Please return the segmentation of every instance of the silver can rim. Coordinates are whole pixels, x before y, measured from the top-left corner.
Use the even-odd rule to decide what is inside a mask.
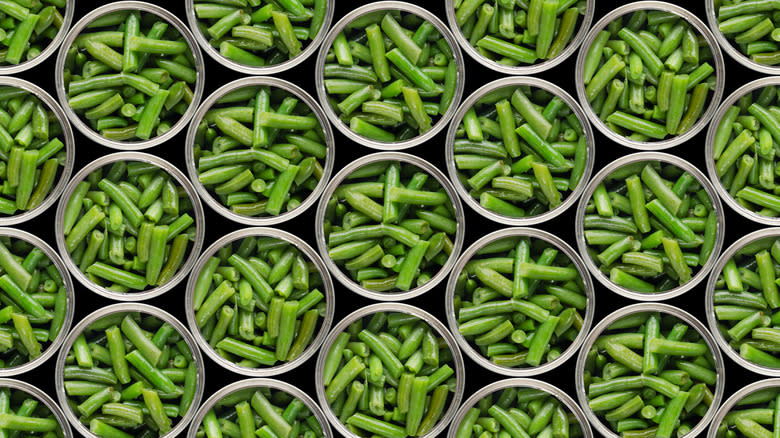
[[[291,233],[279,229],[260,227],[241,229],[230,233],[217,240],[202,253],[190,274],[186,287],[185,304],[185,312],[188,325],[195,340],[207,356],[224,368],[239,374],[252,377],[266,377],[278,375],[296,368],[305,362],[315,354],[330,330],[335,313],[335,296],[334,287],[326,266],[315,250],[304,241]],[[316,266],[322,279],[326,305],[326,314],[315,337],[302,353],[292,361],[269,367],[257,368],[249,368],[240,366],[220,356],[204,337],[196,322],[195,313],[193,306],[194,290],[201,271],[210,258],[221,248],[238,240],[249,236],[270,237],[286,241],[302,251]]]
[[[585,438],[593,438],[593,433],[589,423],[584,413],[580,407],[567,393],[555,386],[541,380],[526,378],[510,378],[494,382],[478,390],[465,401],[458,410],[451,423],[448,430],[447,438],[456,438],[458,429],[468,411],[477,404],[478,401],[489,395],[508,388],[526,388],[541,389],[564,404],[567,409],[575,415],[583,432]]]
[[[11,228],[0,228],[0,236],[7,236],[15,239],[19,239],[27,242],[42,250],[55,266],[60,274],[66,291],[67,301],[63,324],[58,334],[48,347],[44,350],[40,356],[30,361],[15,367],[7,368],[0,368],[0,377],[6,377],[15,376],[27,372],[36,368],[55,355],[61,346],[68,334],[74,318],[75,310],[75,289],[69,272],[63,261],[56,251],[43,240],[32,234],[22,230]]]
[[[12,65],[0,66],[0,75],[8,75],[21,73],[35,67],[47,59],[58,50],[66,36],[67,32],[71,25],[73,20],[75,9],[75,0],[67,0],[62,25],[55,37],[39,55],[30,60],[22,62],[16,65]]]
[[[237,381],[219,389],[204,402],[202,403],[189,426],[187,438],[195,438],[198,430],[206,414],[220,401],[227,396],[241,390],[253,388],[261,388],[265,387],[284,392],[302,401],[317,419],[322,428],[325,438],[332,438],[333,435],[326,418],[322,410],[310,396],[292,384],[279,380],[267,378],[253,378]]]
[[[7,378],[0,378],[0,387],[23,391],[28,394],[33,396],[44,404],[56,418],[63,433],[65,438],[72,438],[73,434],[63,410],[47,393],[35,386],[26,382],[20,380]]]
[[[204,202],[215,211],[227,219],[242,224],[252,226],[272,226],[289,220],[299,215],[311,207],[321,195],[333,171],[335,160],[335,138],[330,124],[321,107],[307,92],[298,86],[285,80],[267,76],[258,76],[238,79],[222,86],[216,90],[204,100],[193,117],[188,129],[185,142],[185,161],[190,180]],[[237,214],[217,200],[205,187],[200,181],[198,171],[195,165],[194,150],[195,139],[198,127],[205,115],[218,100],[229,92],[244,87],[265,85],[282,89],[294,95],[304,101],[314,113],[324,132],[327,151],[323,173],[315,188],[301,203],[298,207],[275,216],[254,217]]]
[[[200,404],[205,387],[205,371],[203,359],[197,344],[187,329],[179,320],[163,310],[146,304],[134,302],[124,302],[103,307],[89,314],[78,323],[68,335],[57,357],[55,368],[55,383],[58,401],[61,406],[69,406],[68,399],[64,386],[64,369],[68,353],[77,337],[92,323],[102,318],[115,313],[139,312],[153,316],[171,325],[181,336],[190,349],[196,368],[198,376],[193,400],[188,410],[179,421],[169,432],[161,436],[161,438],[172,438],[178,436],[188,425],[195,415],[197,408]],[[93,438],[99,438],[80,422],[72,409],[63,409],[65,416],[74,428],[83,436]]]
[[[461,203],[452,184],[441,171],[425,160],[416,156],[400,152],[377,152],[357,159],[343,168],[331,179],[320,198],[316,211],[315,222],[315,236],[319,253],[331,273],[343,286],[360,295],[378,301],[401,301],[416,297],[425,293],[432,289],[446,277],[456,262],[457,258],[461,251],[465,240],[465,214]],[[328,200],[332,197],[336,189],[351,173],[365,165],[383,161],[399,161],[416,166],[435,178],[447,193],[454,207],[457,224],[457,228],[453,250],[444,266],[427,283],[404,292],[376,292],[363,287],[344,273],[343,269],[336,264],[329,255],[323,228]]]
[[[746,235],[737,240],[722,253],[715,264],[706,284],[705,295],[705,311],[708,325],[715,340],[722,351],[730,358],[742,367],[759,374],[771,377],[780,377],[780,368],[774,368],[763,366],[745,359],[733,348],[729,344],[718,327],[718,321],[714,312],[714,294],[716,282],[722,271],[724,266],[735,254],[741,250],[748,244],[767,238],[776,237],[780,237],[780,228],[765,228],[753,232]]]
[[[465,87],[465,63],[460,48],[450,30],[440,19],[427,10],[414,4],[398,1],[378,1],[355,9],[344,16],[330,29],[321,45],[316,59],[315,72],[315,85],[318,99],[329,121],[342,133],[348,138],[363,146],[384,151],[398,151],[416,146],[430,140],[447,126],[457,110],[463,95]],[[430,22],[445,39],[450,46],[457,69],[456,90],[451,103],[444,115],[427,131],[408,140],[393,142],[382,142],[359,135],[350,129],[338,116],[330,105],[324,83],[324,67],[327,53],[333,42],[346,26],[359,17],[368,13],[383,10],[398,10],[416,15]]]
[[[318,354],[316,363],[315,380],[317,399],[331,425],[343,436],[351,438],[360,438],[345,427],[334,413],[325,395],[323,375],[323,369],[327,355],[338,335],[344,331],[352,322],[369,315],[379,312],[405,313],[418,317],[435,330],[444,338],[453,355],[456,383],[456,389],[447,409],[432,429],[420,438],[434,438],[447,427],[454,417],[462,399],[465,388],[465,374],[463,358],[455,340],[444,324],[431,314],[417,307],[402,303],[392,302],[385,302],[365,306],[351,313],[342,319],[330,332]]]
[[[30,82],[19,78],[8,76],[0,76],[0,85],[11,86],[28,91],[44,102],[54,112],[63,131],[64,146],[66,157],[62,172],[57,183],[41,204],[31,210],[10,216],[0,217],[0,226],[16,225],[36,217],[53,205],[63,192],[71,176],[75,161],[75,141],[73,131],[68,118],[62,108],[45,90]]]
[[[595,161],[595,141],[591,124],[579,104],[565,91],[559,87],[545,80],[533,77],[518,76],[498,79],[481,87],[464,100],[451,122],[448,129],[445,142],[445,150],[446,164],[449,176],[458,193],[465,203],[482,216],[499,223],[512,226],[529,226],[538,224],[557,217],[577,202],[591,176]],[[496,213],[482,206],[468,191],[460,180],[454,160],[454,144],[456,132],[466,112],[478,101],[488,93],[500,88],[527,85],[545,90],[562,99],[571,109],[579,120],[586,138],[587,157],[584,172],[576,186],[560,205],[539,215],[526,217],[512,217]]]
[[[262,66],[252,66],[236,62],[224,56],[216,49],[211,45],[203,34],[199,29],[198,22],[194,9],[194,0],[186,0],[185,8],[187,16],[187,20],[194,36],[202,49],[213,59],[222,65],[232,70],[249,75],[267,75],[280,73],[297,66],[310,57],[318,48],[324,39],[327,30],[330,26],[334,13],[334,2],[327,2],[325,17],[320,29],[314,39],[296,56],[281,63],[277,64]]]
[[[658,312],[668,314],[678,318],[695,329],[705,342],[710,350],[714,358],[717,378],[713,401],[706,413],[691,430],[688,434],[695,436],[704,431],[712,420],[723,397],[725,389],[725,366],[723,358],[712,336],[704,325],[692,315],[679,308],[663,303],[638,303],[618,309],[605,317],[591,331],[577,357],[575,372],[575,384],[578,401],[590,423],[603,436],[614,438],[620,437],[604,424],[602,420],[590,409],[584,383],[584,376],[585,364],[588,352],[599,336],[610,324],[622,318],[635,313]]]
[[[579,47],[585,39],[594,17],[595,13],[595,2],[587,2],[584,18],[577,32],[563,51],[553,58],[536,64],[516,66],[508,66],[500,64],[485,57],[476,50],[465,37],[460,27],[457,23],[455,13],[454,0],[446,0],[445,4],[447,19],[451,30],[462,49],[476,61],[486,67],[497,72],[510,75],[529,75],[541,73],[550,69],[560,64],[570,57]]]
[[[128,152],[118,152],[100,157],[83,167],[70,181],[58,203],[55,218],[55,237],[58,250],[62,259],[70,272],[83,286],[97,294],[116,301],[143,301],[159,296],[171,290],[186,277],[194,265],[202,248],[205,237],[205,221],[203,208],[192,184],[180,170],[167,161],[157,156],[141,152],[126,151]],[[64,216],[66,207],[78,184],[94,171],[104,166],[118,161],[135,162],[143,162],[153,164],[170,175],[184,188],[191,200],[193,207],[196,235],[195,240],[187,258],[171,280],[164,284],[145,291],[121,293],[111,291],[90,281],[78,268],[67,250],[63,229]]]
[[[564,241],[551,233],[538,229],[517,227],[497,230],[479,239],[464,251],[453,268],[446,286],[445,301],[445,310],[448,326],[461,349],[473,360],[485,369],[504,375],[514,377],[526,377],[535,376],[549,371],[561,365],[577,353],[586,338],[594,319],[595,311],[595,288],[587,267],[575,250]],[[476,253],[486,245],[501,239],[518,236],[529,237],[545,241],[561,250],[575,265],[585,285],[585,292],[588,302],[585,313],[583,326],[574,341],[554,360],[535,367],[525,368],[515,368],[497,365],[489,360],[477,351],[460,333],[454,306],[454,294],[458,277],[466,265]]]
[[[733,59],[742,65],[754,71],[765,74],[774,75],[780,74],[780,67],[757,63],[735,48],[732,42],[728,40],[720,30],[718,21],[716,17],[715,9],[713,0],[705,0],[705,9],[708,23],[713,35],[717,40],[719,44],[731,57]]]
[[[780,77],[765,77],[757,79],[746,84],[737,89],[723,101],[715,115],[708,129],[705,144],[705,162],[710,180],[720,198],[733,210],[742,216],[750,220],[761,224],[773,226],[780,226],[780,218],[775,218],[764,216],[749,210],[737,202],[724,186],[719,176],[715,167],[714,150],[714,144],[716,132],[726,112],[743,96],[756,90],[773,85],[780,85]],[[780,72],[779,67],[776,72]]]
[[[707,438],[716,438],[717,434],[717,429],[725,417],[736,404],[744,398],[749,395],[760,390],[771,388],[780,387],[780,379],[776,378],[771,378],[769,379],[759,380],[739,389],[726,400],[718,409],[712,421],[709,426],[707,434]]]
[[[578,97],[581,104],[588,117],[598,130],[602,132],[605,136],[619,144],[630,148],[645,151],[659,151],[679,145],[691,139],[709,123],[716,111],[724,94],[726,71],[724,60],[718,42],[708,27],[695,15],[682,7],[666,2],[651,0],[646,0],[625,5],[614,9],[597,22],[590,30],[578,53],[575,72],[575,84]],[[706,39],[712,51],[715,63],[716,89],[705,112],[699,118],[692,128],[685,132],[665,140],[650,142],[642,142],[631,140],[609,129],[594,111],[587,98],[583,79],[585,58],[589,49],[597,36],[609,23],[622,16],[640,10],[660,10],[672,13],[687,21]]]
[[[640,152],[620,157],[604,167],[592,178],[581,197],[577,207],[575,221],[576,239],[579,253],[592,274],[599,282],[610,290],[625,297],[639,301],[662,301],[677,297],[689,291],[705,279],[712,269],[722,248],[725,238],[725,218],[722,205],[711,183],[702,172],[687,161],[674,155],[660,152]],[[695,275],[686,283],[664,292],[654,293],[642,293],[619,286],[610,280],[598,267],[588,253],[588,247],[584,235],[584,217],[588,201],[599,184],[612,172],[626,165],[644,161],[660,161],[677,167],[693,175],[710,197],[718,223],[715,245],[707,261]]]
[[[60,48],[56,59],[55,72],[55,85],[58,99],[64,111],[78,130],[92,141],[109,148],[126,151],[136,151],[151,148],[171,139],[187,125],[196,111],[205,89],[205,70],[204,61],[197,42],[187,26],[172,13],[161,7],[147,2],[131,0],[123,0],[96,8],[85,15],[69,30]],[[135,10],[153,14],[170,23],[185,39],[195,58],[197,77],[192,101],[185,112],[173,126],[165,133],[143,141],[133,142],[111,140],[101,135],[86,124],[78,114],[70,107],[64,81],[64,68],[68,50],[79,35],[95,19],[108,13],[122,10]]]

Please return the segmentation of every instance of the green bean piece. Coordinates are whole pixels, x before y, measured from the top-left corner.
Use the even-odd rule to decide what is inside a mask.
[[[31,394],[21,389],[5,387],[0,390],[0,422],[3,432],[10,436],[58,436],[63,434],[62,426],[54,416],[53,412],[41,401]]]
[[[343,268],[352,280],[357,281],[364,288],[378,292],[395,292],[413,290],[437,275],[450,257],[459,231],[458,222],[454,215],[454,207],[448,194],[437,180],[416,166],[403,162],[392,161],[369,164],[354,171],[345,182],[335,189],[333,200],[339,208],[345,208],[345,213],[338,218],[335,213],[327,218],[332,226],[325,233],[329,255],[337,265]],[[388,272],[383,278],[359,279],[361,270],[368,268],[385,268]],[[385,184],[393,185],[385,190]]]
[[[76,38],[70,49],[80,61],[66,63],[63,74],[69,105],[96,134],[108,140],[131,143],[148,141],[167,132],[178,123],[192,102],[199,75],[192,50],[187,41],[175,28],[151,13],[122,11],[121,16],[108,14],[97,18]],[[100,122],[110,119],[110,124]]]
[[[97,391],[67,391],[68,403],[63,409],[73,409],[76,415],[84,415],[92,421],[89,428],[105,429],[93,421],[105,421],[112,429],[111,436],[131,436],[144,435],[161,436],[174,427],[192,408],[191,401],[195,394],[198,372],[187,343],[181,340],[181,335],[170,325],[154,316],[135,312],[123,313],[113,313],[98,319],[84,329],[80,336],[87,348],[94,352],[103,351],[106,357],[98,358],[96,354],[91,367],[79,362],[65,367],[64,383],[66,388],[77,388],[85,383],[104,383],[104,388]],[[156,361],[149,359],[149,348],[154,348],[161,353]],[[71,348],[71,354],[77,354],[75,343]]]
[[[723,1],[715,9],[715,16],[717,17],[718,29],[734,48],[739,51],[747,58],[758,64],[771,65],[778,64],[773,58],[777,49],[777,33],[773,32],[777,22],[772,12],[777,10],[777,5],[768,1],[751,1],[743,5],[733,1]]]
[[[185,232],[195,221],[192,203],[186,191],[170,174],[153,164],[131,161],[124,166],[108,165],[94,171],[78,186],[86,189],[86,198],[92,197],[100,202],[89,209],[68,202],[69,216],[74,218],[75,224],[65,235],[69,254],[89,280],[101,287],[120,293],[142,292],[169,282],[181,268],[190,254],[192,236]],[[81,198],[80,191],[75,191],[70,200]],[[83,254],[78,253],[80,245],[84,247]]]
[[[711,352],[700,334],[676,317],[662,312],[642,312],[627,315],[617,320],[603,331],[589,348],[595,360],[588,360],[584,371],[593,378],[584,380],[589,408],[600,418],[606,427],[622,436],[639,436],[651,426],[658,428],[652,436],[675,437],[697,425],[710,409],[715,408],[705,394],[712,394],[718,385],[722,385],[711,361]],[[639,342],[630,341],[635,336]]]
[[[646,293],[662,293],[692,281],[711,257],[718,231],[717,219],[709,198],[692,175],[673,164],[638,162],[625,165],[606,177],[603,182],[606,194],[614,213],[612,217],[598,216],[596,191],[592,196],[584,220],[586,241],[591,257],[605,277],[618,286],[635,292]],[[602,233],[620,232],[614,238],[602,239]],[[622,200],[617,208],[617,198]]]

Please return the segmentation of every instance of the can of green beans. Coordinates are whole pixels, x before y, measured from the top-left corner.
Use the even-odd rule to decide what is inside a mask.
[[[688,292],[704,279],[715,264],[723,244],[725,233],[725,217],[722,206],[711,183],[696,167],[679,157],[659,152],[641,152],[622,157],[605,166],[588,184],[578,205],[576,214],[577,244],[579,252],[590,271],[602,285],[614,292],[634,300],[645,301],[666,300]]]
[[[641,1],[619,7],[606,15],[591,28],[578,54],[575,76],[577,94],[585,112],[597,129],[613,141],[631,148],[643,150],[661,150],[684,143],[705,127],[716,111],[725,90],[725,64],[716,39],[702,21],[692,13],[678,5],[657,1]]]
[[[707,438],[716,438],[736,434],[733,436],[769,436],[778,428],[773,421],[779,416],[777,396],[780,391],[780,379],[774,378],[754,382],[739,389],[720,406],[708,429]]]
[[[70,272],[89,290],[111,299],[121,301],[136,301],[150,299],[170,290],[185,278],[196,262],[204,242],[205,228],[203,207],[193,185],[180,170],[170,163],[156,156],[140,152],[119,152],[101,157],[85,166],[70,182],[58,204],[55,226],[57,246]]]
[[[298,216],[315,203],[327,184],[333,169],[335,158],[334,134],[323,110],[311,96],[295,84],[272,77],[251,77],[237,80],[223,86],[210,95],[199,108],[187,132],[185,155],[187,170],[194,185],[204,202],[224,217],[246,225],[265,226],[277,224]]]
[[[707,321],[717,343],[728,356],[741,366],[757,373],[769,376],[780,376],[780,361],[777,350],[773,348],[780,339],[772,336],[780,331],[780,315],[774,309],[780,306],[775,279],[775,266],[780,265],[780,228],[766,228],[743,236],[723,252],[715,265],[707,283],[705,301]]]
[[[21,4],[10,4],[3,10],[7,14],[5,19],[10,21],[10,28],[4,26],[3,40],[8,39],[8,52],[0,63],[0,75],[17,74],[28,70],[42,63],[58,49],[72,23],[75,7],[75,0],[57,0],[47,3],[40,3],[28,2]],[[21,29],[16,37],[11,36],[11,30]]]
[[[778,34],[775,29],[778,22],[777,5],[771,2],[752,2],[747,5],[743,2],[706,0],[705,3],[707,20],[714,35],[720,45],[735,61],[752,70],[769,75],[777,75],[780,71],[777,65],[780,61],[777,57],[778,51]]]
[[[0,395],[10,408],[18,413],[14,414],[8,412],[3,413],[4,430],[13,433],[29,432],[34,433],[52,432],[58,436],[69,438],[73,437],[72,429],[68,426],[68,421],[60,406],[47,394],[38,388],[26,382],[14,379],[2,378],[0,382]],[[19,410],[25,411],[26,415],[20,414]]]
[[[591,331],[578,354],[575,371],[575,382],[578,401],[590,423],[603,437],[618,438],[624,433],[646,433],[668,437],[688,434],[695,436],[703,432],[715,415],[725,390],[725,368],[722,355],[709,331],[695,317],[676,307],[660,303],[639,303],[622,308],[605,317]]]
[[[359,158],[346,166],[332,178],[319,201],[315,221],[315,230],[318,250],[330,272],[340,283],[354,292],[374,300],[393,301],[410,299],[431,290],[447,276],[462,248],[465,237],[465,218],[462,206],[451,183],[440,170],[421,158],[401,152],[380,152]],[[380,181],[390,174],[393,188]]]
[[[204,61],[195,38],[183,22],[172,13],[157,5],[138,1],[119,1],[94,9],[77,22],[68,33],[58,53],[55,69],[57,96],[69,119],[86,137],[106,147],[122,150],[142,150],[158,145],[172,138],[186,126],[198,108],[205,86],[205,70]]]
[[[3,170],[2,175],[2,195],[0,195],[3,213],[0,217],[0,226],[14,225],[36,217],[56,202],[70,179],[75,160],[74,136],[71,126],[65,113],[59,105],[46,91],[27,81],[12,77],[0,77],[0,89],[5,95],[3,104],[8,129],[4,129],[2,144],[0,148],[0,166]],[[24,99],[16,111],[12,111],[9,105],[13,99]],[[22,161],[26,161],[23,173]],[[54,119],[49,119],[50,113],[54,115]]]
[[[512,378],[498,381],[485,386],[474,393],[462,404],[448,430],[447,438],[467,438],[479,434],[474,431],[477,427],[484,429],[483,424],[494,423],[489,419],[495,419],[503,430],[511,434],[516,430],[516,422],[530,437],[549,436],[545,430],[549,427],[555,436],[581,436],[585,438],[593,438],[593,433],[589,423],[582,410],[570,396],[560,389],[544,381],[525,378]],[[480,421],[480,417],[488,419]],[[533,400],[541,401],[541,404]]]
[[[195,340],[182,323],[164,310],[141,303],[120,303],[104,307],[88,315],[73,328],[58,355],[55,370],[55,383],[59,405],[64,407],[65,416],[81,436],[97,438],[106,434],[141,433],[145,430],[153,430],[161,437],[176,437],[184,431],[194,417],[201,400],[205,386],[205,372],[203,359]]]
[[[571,0],[555,3],[551,1],[535,0],[516,2],[503,1],[492,4],[484,4],[479,1],[465,1],[447,0],[445,6],[448,21],[455,37],[463,49],[475,60],[484,66],[501,73],[513,75],[528,75],[540,73],[554,67],[564,61],[575,52],[585,38],[595,13],[595,2]]]
[[[595,148],[593,132],[585,114],[575,100],[563,90],[550,82],[530,77],[515,77],[496,80],[480,88],[465,100],[448,128],[446,142],[446,163],[450,178],[462,199],[477,212],[489,219],[508,225],[524,226],[540,223],[558,216],[575,203],[590,178],[595,160]]]
[[[465,386],[465,375],[463,359],[454,338],[437,318],[421,309],[401,303],[380,303],[364,307],[347,316],[335,326],[324,342],[317,359],[315,375],[317,398],[330,424],[343,436],[355,438],[365,432],[391,436],[419,436],[427,438],[438,436],[452,420],[462,399]],[[426,393],[431,393],[431,404],[426,404]]]
[[[300,64],[316,51],[330,27],[334,12],[334,3],[323,0],[309,2],[292,1],[283,3],[283,8],[270,8],[260,2],[223,4],[206,0],[188,0],[185,7],[190,28],[204,51],[222,65],[236,71],[251,75],[261,75],[281,73]]]
[[[775,226],[780,225],[776,212],[780,210],[780,199],[775,181],[779,169],[775,170],[774,134],[780,138],[780,127],[777,123],[776,89],[780,82],[777,78],[761,78],[739,88],[724,101],[713,118],[713,122],[707,132],[705,155],[707,170],[715,189],[725,203],[745,218],[763,224]]]
[[[545,231],[529,228],[508,228],[485,235],[462,253],[449,278],[445,300],[447,322],[461,349],[478,364],[500,374],[520,377],[536,375],[552,370],[563,363],[575,354],[588,334],[595,312],[594,287],[586,266],[574,250],[562,240]]]
[[[465,86],[465,70],[463,56],[450,30],[438,17],[419,6],[399,1],[380,1],[354,9],[337,22],[329,31],[318,54],[315,70],[317,96],[330,121],[347,137],[361,145],[380,150],[400,150],[421,144],[431,139],[445,127],[457,110]]]
[[[287,232],[271,228],[248,228],[233,232],[218,240],[202,253],[188,281],[185,306],[188,323],[196,340],[204,352],[220,365],[236,373],[257,377],[276,375],[298,367],[316,352],[330,329],[335,309],[335,298],[333,285],[325,265],[315,251],[301,239]],[[236,296],[234,306],[228,301],[232,295]]]
[[[2,311],[4,323],[4,350],[2,354],[3,366],[0,370],[0,376],[13,376],[32,370],[50,358],[56,353],[68,334],[74,316],[75,302],[74,287],[70,276],[62,260],[49,245],[37,237],[24,231],[11,228],[0,228],[1,249],[0,263],[5,274],[0,278],[0,287],[11,300],[3,304],[7,310]],[[15,347],[15,337],[24,346],[24,350]]]
[[[188,430],[187,438],[194,438],[205,430],[207,435],[215,423],[224,430],[236,430],[242,433],[247,429],[258,436],[287,436],[291,437],[304,436],[312,436],[332,438],[333,434],[323,411],[309,395],[291,384],[280,380],[261,378],[254,378],[237,381],[218,390],[200,406]],[[254,409],[263,419],[264,423],[261,428],[255,428]],[[221,414],[231,415],[238,412],[236,421],[221,418]],[[274,410],[278,407],[279,411]]]

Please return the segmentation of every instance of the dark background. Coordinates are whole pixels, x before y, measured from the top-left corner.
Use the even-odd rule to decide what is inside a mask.
[[[204,99],[222,85],[245,76],[222,66],[204,52],[206,64],[206,79]],[[466,64],[466,79],[464,99],[482,85],[505,76],[480,65],[464,52]],[[550,70],[536,76],[555,83],[577,99],[574,82],[576,52],[569,59]],[[315,53],[308,59],[292,69],[274,76],[296,83],[316,99],[314,84]],[[186,173],[184,157],[186,128],[168,142],[144,151],[165,158]],[[636,151],[610,141],[594,128],[596,144],[596,162],[593,174],[616,158]],[[485,219],[464,204],[466,215],[466,235],[464,250],[479,238],[504,226]],[[576,399],[574,388],[575,355],[556,369],[535,377],[559,387]],[[316,400],[314,381],[315,355],[295,370],[275,377],[301,388]],[[185,281],[165,294],[145,302],[170,312],[186,325],[184,310]],[[356,158],[376,151],[347,140],[338,130],[334,129],[336,137],[336,160],[333,174]],[[207,225],[204,249],[222,236],[245,226],[227,220],[204,204]],[[246,377],[225,370],[204,355],[206,366],[206,387],[204,400],[221,387]],[[690,141],[665,151],[686,158],[706,174],[704,155],[706,128]],[[481,387],[506,377],[483,369],[464,355],[467,375],[464,400]],[[56,99],[54,80],[55,54],[33,69],[17,75],[40,86]],[[556,218],[536,226],[563,238],[576,250],[574,231],[575,205]],[[725,98],[739,87],[764,75],[743,67],[723,52],[727,68]],[[445,172],[445,129],[431,141],[404,151],[423,157]],[[665,302],[690,312],[706,325],[704,310],[705,281],[684,295]],[[73,325],[90,313],[113,302],[89,291],[74,280],[76,287],[76,310]],[[740,388],[763,377],[739,366],[724,355],[727,378],[724,400]],[[73,173],[96,158],[116,151],[91,142],[74,128],[76,143],[76,162]],[[336,288],[335,324],[346,315],[373,302],[349,291],[334,280]],[[314,216],[316,205],[296,218],[276,226],[299,236],[316,249],[314,237]],[[446,324],[444,309],[445,281],[429,292],[405,303],[420,307],[433,314]],[[596,287],[596,314],[594,325],[604,316],[633,302],[607,290],[594,280]],[[17,226],[42,238],[56,249],[54,234],[54,207],[37,217]],[[54,388],[54,372],[55,356],[35,370],[15,377],[38,386],[56,399]],[[727,216],[725,249],[741,236],[764,227],[744,219],[724,204]],[[631,2],[622,0],[592,0],[597,4],[593,24],[614,8]],[[77,0],[73,24],[94,8],[111,2],[91,0]],[[338,0],[333,24],[354,8],[370,2],[362,0]],[[186,23],[184,0],[163,0],[155,3],[168,9]],[[706,23],[704,0],[676,0],[678,4],[689,9]],[[428,9],[446,23],[444,0],[428,1],[413,1]]]

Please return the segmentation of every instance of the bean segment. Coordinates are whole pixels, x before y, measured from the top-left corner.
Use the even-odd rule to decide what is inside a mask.
[[[466,112],[455,133],[453,158],[460,182],[485,209],[504,216],[515,218],[534,217],[557,208],[580,183],[587,170],[588,150],[587,139],[577,116],[561,98],[543,88],[524,86],[505,86],[489,92],[481,98]]]
[[[22,239],[2,236],[0,242],[0,288],[4,293],[0,298],[0,368],[13,368],[34,360],[47,350],[59,335],[65,323],[68,303],[67,291],[60,272],[50,258],[38,247]]]
[[[270,217],[294,210],[311,195],[323,177],[326,157],[330,153],[322,127],[314,112],[300,98],[281,88],[264,86],[244,86],[229,92],[217,100],[216,104],[206,112],[195,133],[194,156],[199,180],[219,203],[238,215],[252,217]]]
[[[750,242],[738,251],[726,262],[715,283],[713,294],[714,312],[719,332],[733,349],[745,360],[769,368],[780,368],[780,295],[778,291],[779,280],[774,277],[780,273],[780,239],[772,236]]]
[[[455,20],[458,27],[471,46],[475,48],[480,55],[503,66],[523,66],[537,64],[557,57],[566,49],[581,24],[580,16],[585,15],[587,0],[526,0],[515,2],[500,1],[490,2],[483,0],[455,0],[454,4]]]
[[[612,131],[633,142],[653,142],[670,139],[690,131],[702,117],[712,99],[711,91],[715,91],[718,78],[713,66],[714,58],[707,40],[688,22],[667,11],[656,10],[648,11],[640,10],[630,15],[620,17],[607,25],[606,29],[599,32],[591,45],[584,54],[584,70],[582,79],[585,86],[584,97],[598,117]]]
[[[64,247],[74,263],[89,281],[114,293],[127,293],[140,292],[165,285],[177,274],[189,257],[191,242],[196,239],[196,229],[192,202],[186,190],[169,174],[154,164],[138,161],[117,161],[97,169],[76,185],[70,198],[66,203],[63,223]]]
[[[718,227],[717,215],[709,195],[693,175],[674,165],[656,161],[651,162],[641,161],[624,165],[610,174],[597,186],[587,204],[584,215],[584,238],[589,256],[610,282],[633,292],[646,293],[661,293],[681,286],[692,280],[712,256],[717,241]]]
[[[26,90],[12,86],[0,86],[0,216],[10,216],[21,212],[33,210],[44,202],[61,177],[67,158],[63,129],[57,117],[45,103]]]
[[[194,14],[197,18],[198,29],[213,47],[224,57],[239,64],[252,67],[273,66],[295,58],[314,40],[323,28],[328,5],[326,0],[286,0],[278,2],[269,2],[238,0],[228,2],[211,0],[195,0],[194,5]]]
[[[380,10],[359,17],[349,24],[337,36],[325,55],[324,82],[327,99],[322,105],[330,105],[340,119],[353,133],[371,140],[386,143],[405,141],[423,134],[433,128],[448,111],[456,95],[458,68],[449,43],[432,23],[412,13]]]
[[[111,313],[95,321],[76,338],[65,359],[64,374],[64,390],[69,402],[63,409],[70,409],[82,424],[97,436],[126,437],[162,436],[171,431],[193,406],[199,372],[188,345],[174,327],[154,316],[132,312]]]
[[[510,386],[505,389],[491,393],[479,400],[466,413],[455,432],[454,438],[481,438],[485,432],[498,437],[511,437],[518,436],[531,438],[556,437],[576,437],[583,436],[582,429],[575,414],[556,398],[542,389]]]
[[[543,239],[524,237],[506,237],[486,244],[466,263],[455,284],[455,309],[459,331],[481,355],[497,365],[512,368],[535,367],[555,360],[572,345],[584,324],[583,315],[588,304],[584,282],[575,264],[558,248]]]
[[[426,172],[411,164],[395,161],[378,161],[357,169],[338,187],[326,205],[323,229],[329,257],[363,288],[376,292],[391,292],[406,291],[423,285],[436,275],[451,257],[459,227],[452,201],[440,183]]]
[[[323,371],[324,393],[330,408],[347,429],[359,436],[374,434],[391,438],[425,435],[435,427],[451,402],[450,393],[455,391],[455,373],[452,353],[444,340],[427,323],[410,314],[378,312],[353,322],[344,332],[340,333],[327,353]]]
[[[317,288],[324,286],[319,271],[304,253],[288,242],[278,238],[249,236],[226,245],[209,258],[198,276],[193,295],[193,308],[200,333],[208,343],[223,358],[244,368],[262,368],[294,360],[304,352],[316,336],[326,312],[325,295]]]
[[[88,25],[87,30],[76,37],[65,58],[64,83],[67,94],[67,103],[91,129],[106,139],[121,142],[136,142],[149,140],[169,131],[187,111],[194,99],[194,89],[199,76],[192,49],[177,29],[152,13],[122,10],[103,15]]]
[[[728,41],[744,55],[756,63],[771,66],[780,64],[780,49],[778,45],[780,38],[780,30],[776,30],[780,21],[780,4],[774,1],[758,0],[752,0],[737,2],[730,0],[723,0],[715,3],[715,14],[717,18],[718,28]]]
[[[316,417],[303,401],[284,391],[267,387],[253,387],[245,389],[241,389],[227,395],[216,403],[214,407],[207,412],[194,437],[216,438],[226,436],[246,437],[253,436],[264,438],[268,437],[289,438],[319,438],[324,436],[322,428]]]
[[[716,178],[732,198],[745,209],[761,216],[772,218],[780,215],[780,184],[774,184],[780,179],[780,166],[777,162],[776,155],[780,156],[780,110],[777,99],[777,86],[771,85],[753,91],[739,98],[735,104],[728,108],[718,124],[713,136],[712,155],[714,175],[711,168],[711,178]]]
[[[628,315],[615,321],[599,336],[588,351],[585,361],[584,387],[588,397],[588,405],[610,430],[626,437],[649,436],[663,438],[682,436],[695,427],[713,406],[713,392],[718,384],[718,377],[711,351],[699,333],[676,317],[656,312],[643,312]]]
[[[51,438],[64,436],[62,426],[53,412],[35,396],[23,390],[4,386],[0,391],[0,428],[10,436],[22,436]]]

